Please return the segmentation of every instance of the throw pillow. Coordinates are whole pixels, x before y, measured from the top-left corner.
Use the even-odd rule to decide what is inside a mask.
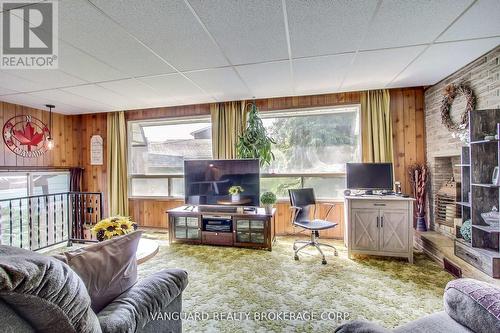
[[[78,274],[85,284],[91,299],[91,308],[97,313],[118,296],[131,287],[137,282],[137,270],[136,253],[138,245],[142,232],[136,231],[129,234],[113,238],[109,240],[83,247],[73,251],[65,252],[68,265]]]

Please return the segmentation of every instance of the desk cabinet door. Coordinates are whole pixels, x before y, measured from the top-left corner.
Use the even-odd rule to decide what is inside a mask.
[[[373,209],[352,209],[352,220],[351,231],[352,236],[351,247],[355,250],[359,250],[378,251],[379,245],[379,230],[377,221],[379,217],[379,210]]]
[[[380,213],[380,250],[387,252],[404,252],[408,251],[409,243],[408,235],[409,231],[408,224],[408,212],[405,210],[382,210]]]

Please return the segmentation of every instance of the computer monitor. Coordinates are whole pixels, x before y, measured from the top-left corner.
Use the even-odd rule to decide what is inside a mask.
[[[346,163],[347,181],[347,188],[354,190],[364,190],[371,194],[373,190],[380,190],[393,191],[393,167],[392,163]]]

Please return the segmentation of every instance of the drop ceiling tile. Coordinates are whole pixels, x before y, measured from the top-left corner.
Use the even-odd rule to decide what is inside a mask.
[[[128,0],[124,1],[92,0],[94,4],[118,22],[131,33],[180,70],[204,69],[228,65],[223,55],[207,34],[183,1],[174,1],[154,0],[144,1]]]
[[[15,94],[20,92],[18,91],[16,91],[11,89],[5,88],[0,86],[0,96],[2,95],[11,94]]]
[[[0,87],[21,92],[40,90],[45,88],[45,85],[41,83],[37,83],[17,76],[10,74],[15,72],[12,70],[4,70],[0,72]]]
[[[253,96],[257,98],[267,97],[288,96],[293,94],[293,87],[289,61],[280,61],[280,62],[235,66],[236,69],[248,86]]]
[[[120,79],[127,77],[127,75],[89,55],[65,43],[60,43],[59,50],[59,68],[69,74],[90,82],[106,81]]]
[[[0,97],[2,101],[15,104],[23,105],[29,107],[41,109],[44,109],[44,105],[48,103],[44,99],[24,93],[20,94],[10,95]]]
[[[47,103],[52,103],[54,104],[58,101],[51,100],[41,96],[36,96],[29,93],[24,93],[22,94],[12,95],[6,96],[2,96],[1,100],[7,102],[44,110]],[[66,114],[71,113],[80,113],[85,110],[65,104],[59,102],[57,105],[57,112]]]
[[[188,0],[207,28],[214,37],[232,64],[244,64],[288,59],[288,54],[283,9],[280,1],[256,1],[238,0],[234,1],[220,0],[211,1],[197,0]]]
[[[367,31],[367,34],[360,48],[362,50],[383,48],[404,46],[430,43],[464,11],[472,2],[472,0],[451,0],[429,1],[401,0],[384,0],[373,22]]]
[[[428,49],[413,63],[402,73],[396,79],[389,87],[399,87],[425,85],[433,85],[497,46],[500,42],[500,38],[486,39],[438,44],[433,45]]]
[[[87,1],[60,1],[59,6],[59,38],[74,46],[87,52],[102,61],[125,73],[130,76],[136,76],[160,74],[175,72],[172,68],[156,56],[123,30],[111,20],[105,16]],[[159,38],[156,32],[154,38]]]
[[[445,41],[460,40],[472,38],[477,38],[493,36],[500,36],[500,0],[479,0],[438,39],[440,41]]]
[[[340,1],[318,0],[313,3],[301,0],[286,0],[292,52],[292,57],[315,56],[354,51],[358,48],[364,34],[377,5],[377,1],[366,0],[358,1]]]
[[[130,109],[146,108],[156,106],[161,106],[161,102],[164,106],[171,105],[177,102],[177,100],[170,96],[166,96],[148,85],[136,79],[128,79],[102,83],[100,83],[98,85],[123,96],[133,96],[134,100],[139,101],[127,108]]]
[[[135,95],[118,94],[101,86],[93,84],[88,85],[66,88],[61,89],[61,90],[101,103],[112,106],[117,109],[120,108],[122,109],[127,108],[132,105],[137,105],[140,103],[132,97]]]
[[[350,68],[345,80],[340,89],[344,91],[375,89],[383,88],[426,47],[422,46],[416,46],[403,48],[361,52],[357,54],[353,64]]]
[[[218,69],[214,69],[184,73],[188,77],[218,101],[225,101],[251,97],[250,93],[235,71],[231,68],[222,68]]]
[[[66,73],[61,70],[51,69],[35,69],[33,70],[8,70],[11,74],[16,76],[36,83],[40,85],[44,89],[49,89],[68,86],[83,84],[88,83],[83,80],[72,75]]]
[[[86,112],[100,112],[113,111],[115,108],[111,106],[86,98],[64,91],[57,89],[51,89],[53,90],[48,90],[30,93],[30,95],[42,98],[44,100],[48,100],[54,102],[55,110],[58,110],[58,103],[60,103],[73,106]],[[43,103],[46,104],[47,102]]]
[[[295,93],[300,94],[311,94],[333,92],[337,91],[348,69],[354,54],[348,54],[308,58],[296,59],[293,61],[293,65],[295,89]]]
[[[153,88],[160,96],[165,97],[170,97],[179,100],[193,99],[207,96],[205,92],[204,92],[194,84],[180,74],[171,74],[167,75],[158,76],[141,78],[138,80]]]

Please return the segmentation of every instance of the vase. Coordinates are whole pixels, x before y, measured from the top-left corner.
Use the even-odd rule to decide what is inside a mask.
[[[240,200],[240,194],[233,194],[235,195],[231,195],[231,201],[234,202],[239,202]]]
[[[423,232],[427,231],[426,220],[425,221],[425,216],[417,216],[417,220],[416,229],[417,231],[421,231]]]
[[[272,214],[273,206],[274,205],[264,205],[265,212],[267,215],[271,215]]]

